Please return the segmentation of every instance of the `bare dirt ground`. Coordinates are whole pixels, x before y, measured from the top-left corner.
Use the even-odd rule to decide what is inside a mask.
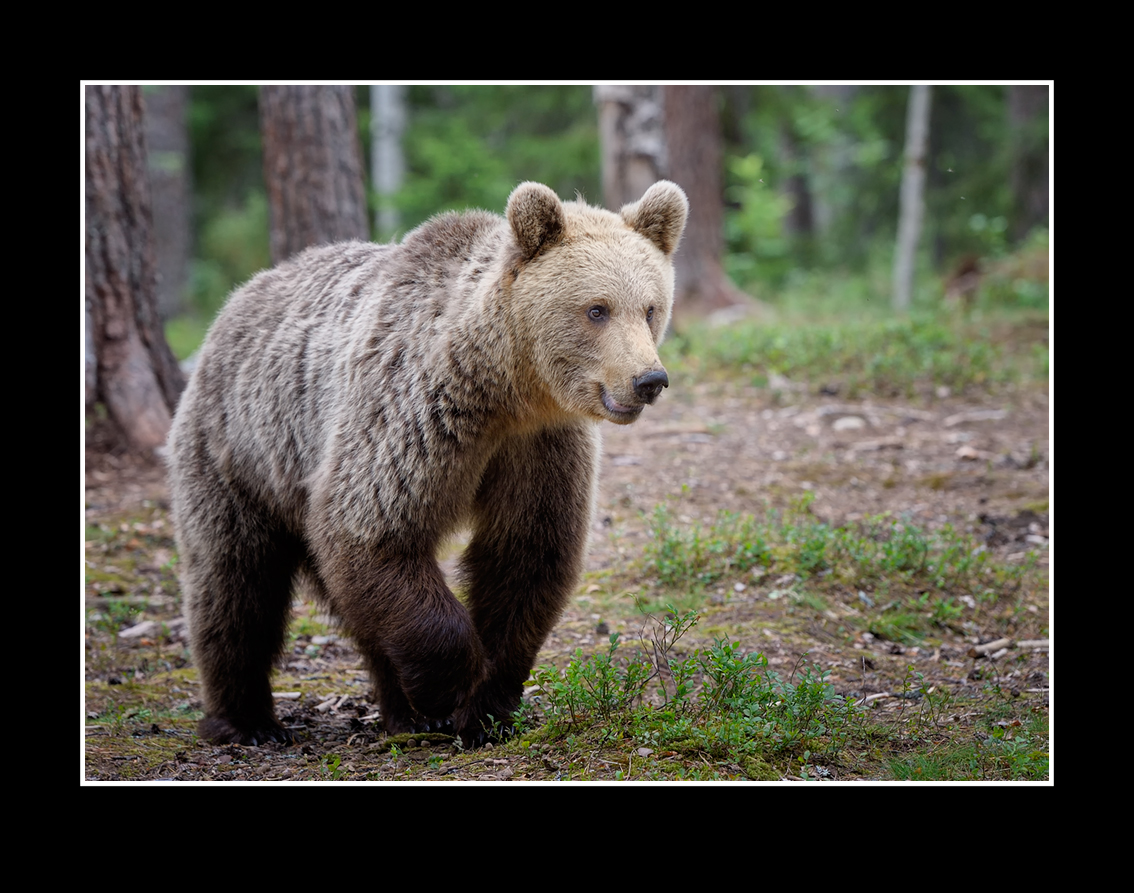
[[[929,530],[948,524],[970,532],[1003,562],[1019,562],[1031,550],[1046,567],[1049,535],[1049,400],[1046,386],[1010,388],[993,397],[936,395],[924,400],[840,400],[777,381],[762,389],[727,382],[677,383],[632,427],[604,426],[605,449],[588,578],[541,654],[541,662],[564,663],[578,647],[588,651],[605,646],[611,629],[633,638],[640,625],[633,596],[647,594],[637,572],[649,535],[648,515],[665,502],[678,524],[709,523],[723,510],[761,515],[812,492],[811,513],[835,527],[886,512]],[[355,653],[312,609],[303,613],[277,683],[279,715],[297,732],[298,744],[287,747],[215,747],[196,738],[193,722],[199,705],[179,615],[173,549],[162,470],[92,453],[86,474],[87,570],[85,644],[85,777],[89,780],[208,780],[413,778],[510,780],[564,777],[564,769],[548,758],[485,750],[451,759],[449,752],[414,741],[391,754]],[[791,667],[802,656],[831,673],[830,680],[841,693],[876,697],[875,708],[900,712],[906,705],[894,695],[913,668],[933,684],[960,690],[979,685],[991,670],[967,651],[994,632],[977,628],[947,629],[915,646],[876,639],[835,611],[809,610],[770,596],[782,582],[751,574],[704,593],[703,617],[690,648],[724,634],[768,655],[770,665]],[[1046,706],[1049,671],[1047,651],[1020,652],[994,672],[1013,692]],[[1012,633],[1016,639],[1046,638],[1050,621],[1046,591],[1032,594]]]

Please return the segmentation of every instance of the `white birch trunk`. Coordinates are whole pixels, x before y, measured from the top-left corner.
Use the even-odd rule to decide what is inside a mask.
[[[901,314],[907,311],[910,305],[916,254],[924,211],[924,187],[926,175],[926,159],[929,127],[930,91],[928,85],[913,85],[911,89],[907,118],[906,146],[900,196],[900,211],[893,277],[893,309]]]
[[[654,85],[595,85],[593,93],[598,110],[602,153],[603,201],[606,207],[617,209],[626,203],[637,200],[654,182],[668,174],[664,127],[662,87]]]
[[[393,236],[400,224],[399,212],[391,200],[401,187],[404,177],[405,166],[402,142],[406,121],[405,95],[406,91],[405,85],[371,85],[371,128],[372,140],[371,165],[372,181],[379,200],[375,217],[376,229],[379,238],[388,238]]]

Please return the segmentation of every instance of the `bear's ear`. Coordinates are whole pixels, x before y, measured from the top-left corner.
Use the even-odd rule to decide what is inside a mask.
[[[564,236],[566,225],[566,216],[561,202],[555,192],[545,185],[529,181],[522,183],[512,192],[507,204],[507,217],[525,260],[529,260],[546,248],[557,244]]]
[[[688,201],[682,189],[673,182],[662,180],[653,184],[639,201],[625,206],[621,210],[621,216],[629,226],[652,242],[668,257],[673,254],[682,235],[688,214]]]

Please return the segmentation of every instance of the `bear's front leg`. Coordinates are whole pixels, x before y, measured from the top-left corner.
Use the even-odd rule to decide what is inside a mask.
[[[461,561],[468,605],[491,666],[488,675],[466,707],[453,717],[455,729],[467,746],[478,746],[491,736],[493,720],[507,730],[539,650],[577,587],[583,568],[592,515],[598,435],[592,424],[577,424],[512,439],[493,459],[483,477],[476,499],[474,535]]]
[[[331,607],[341,616],[370,670],[387,730],[394,733],[438,728],[469,702],[472,694],[486,674],[486,660],[479,636],[467,611],[448,589],[443,574],[427,549],[417,550],[412,555],[400,550],[359,547],[340,549],[322,573]]]
[[[190,531],[181,537],[181,578],[194,660],[198,668],[206,714],[197,727],[201,736],[214,742],[254,745],[270,742],[288,743],[292,738],[274,717],[270,680],[272,665],[283,648],[289,611],[292,576],[304,553],[300,542],[283,532],[266,530],[247,516],[238,522],[232,516],[219,523],[206,546],[199,545],[196,530],[183,517],[182,526]]]
[[[291,737],[274,716],[270,678],[274,662],[284,647],[294,573],[307,557],[304,543],[277,520],[277,515],[242,487],[234,485],[227,471],[217,466],[212,445],[189,391],[171,444],[170,479],[173,514],[177,523],[180,578],[193,658],[198,670],[205,716],[198,725],[199,735],[214,742],[248,745],[290,741]]]

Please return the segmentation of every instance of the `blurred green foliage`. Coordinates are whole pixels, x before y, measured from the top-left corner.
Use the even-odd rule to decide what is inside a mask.
[[[829,86],[723,86],[719,92],[724,143],[726,269],[740,287],[783,306],[805,280],[851,279],[865,285],[864,299],[887,309],[888,275],[896,228],[908,87],[887,85]],[[393,200],[402,215],[398,234],[376,234],[380,238],[400,236],[440,210],[479,207],[500,213],[512,188],[525,178],[545,182],[566,198],[578,192],[591,202],[602,203],[597,115],[590,86],[428,86],[409,87],[406,94],[405,182]],[[1008,118],[1008,86],[934,86],[921,269],[942,275],[965,254],[997,261],[1021,247],[1011,239],[1017,197],[1012,194],[1013,151],[1041,160],[1048,156],[1046,116],[1013,131]],[[193,86],[190,106],[196,255],[191,272],[192,302],[199,321],[211,319],[231,288],[268,264],[268,218],[263,181],[256,86]],[[1046,273],[998,267],[983,285],[982,300],[1040,308],[1047,302]],[[369,160],[369,87],[358,86],[356,100],[364,158]],[[941,290],[930,288],[921,295],[937,301]],[[1045,232],[1030,235],[1031,243],[1047,240]]]
[[[729,206],[726,225],[731,273],[743,288],[764,283],[779,284],[792,269],[812,267],[863,270],[875,263],[880,250],[892,251],[897,219],[909,88],[885,85],[847,87],[758,86],[725,88],[726,190]],[[1017,135],[1009,126],[1006,86],[941,85],[933,87],[923,246],[933,268],[944,268],[966,253],[995,258],[1011,248],[1007,235],[1015,201],[1011,189],[1012,149],[1047,158],[1047,118],[1042,116]],[[782,187],[794,176],[804,179],[812,205],[813,235],[781,229],[794,203]],[[778,213],[781,230],[774,227],[774,211]]]
[[[784,219],[791,208],[790,198],[768,186],[764,178],[766,173],[764,159],[756,153],[743,156],[730,156],[726,161],[731,183],[726,188],[726,196],[733,208],[725,217],[725,235],[731,250],[726,259],[726,271],[735,282],[781,281],[794,265],[789,239],[784,227]]]
[[[475,86],[411,87],[406,98],[410,113],[405,140],[407,177],[397,201],[406,231],[441,210],[479,208],[501,212],[512,189],[523,180],[535,180],[551,186],[560,196],[573,197],[577,190],[592,202],[601,202],[599,141],[596,114],[590,86],[554,86],[530,87],[509,85],[493,87]]]
[[[262,171],[262,154],[258,113],[258,87],[246,86],[195,86],[190,91],[189,122],[193,173],[195,250],[188,277],[193,318],[167,326],[167,337],[178,357],[195,348],[193,336],[217,313],[231,289],[270,264],[267,203]]]
[[[500,212],[514,186],[527,178],[549,184],[563,197],[579,192],[592,201],[601,202],[597,120],[590,86],[557,86],[537,87],[417,86],[407,90],[408,121],[404,140],[406,179],[395,201],[403,219],[399,234],[380,234],[381,238],[403,234],[441,210],[479,207]],[[270,264],[267,203],[263,181],[257,86],[196,86],[191,91],[189,123],[193,160],[195,255],[190,273],[191,302],[196,320],[171,325],[179,354],[192,349],[193,334],[215,315],[231,289]],[[369,88],[355,89],[363,159],[369,159],[370,134]]]

